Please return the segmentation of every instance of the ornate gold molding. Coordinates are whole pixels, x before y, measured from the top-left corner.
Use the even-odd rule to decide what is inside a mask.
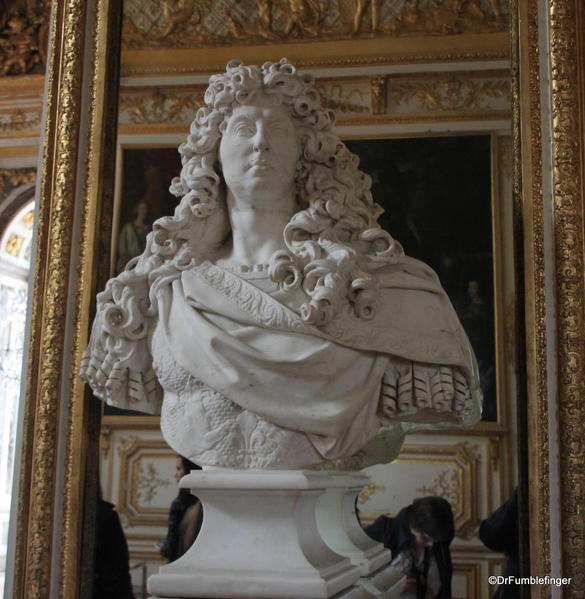
[[[163,51],[154,49],[126,49],[123,54],[123,76],[148,75],[214,73],[225,68],[225,64],[235,55],[248,63],[255,64],[285,56],[300,68],[321,68],[343,66],[363,66],[485,60],[501,60],[509,57],[508,33],[464,34],[448,37],[439,36],[417,37],[390,37],[340,40],[342,41],[307,41],[303,43],[283,43],[277,46],[278,52],[275,57],[275,46],[233,46],[218,47],[211,52],[205,48],[174,48]]]
[[[381,491],[386,491],[386,486],[376,485],[372,483],[365,486],[360,492],[358,496],[358,504],[362,504],[378,492]]]
[[[40,202],[38,207],[37,250],[34,261],[35,276],[32,297],[31,331],[27,369],[19,497],[18,541],[15,565],[14,596],[24,599],[29,597],[48,598],[50,593],[51,563],[55,509],[55,480],[57,440],[66,326],[64,308],[67,304],[68,284],[67,280],[71,251],[75,187],[75,170],[79,127],[85,6],[81,0],[54,3],[51,24],[53,41],[48,72],[47,121],[43,152],[43,163],[39,178]],[[59,23],[65,28],[59,36]]]
[[[46,58],[46,48],[48,33],[48,17],[50,10],[50,0],[21,3],[14,2],[5,7],[0,17],[0,76],[13,75],[21,75],[44,70]]]
[[[491,100],[502,98],[511,103],[511,92],[509,79],[475,81],[467,78],[463,78],[453,75],[447,78],[429,81],[413,81],[397,82],[391,81],[389,95],[391,104],[397,106],[414,102],[424,111],[458,111],[479,110],[487,108]]]
[[[120,461],[119,477],[120,483],[116,500],[117,510],[124,519],[125,526],[163,526],[167,523],[168,506],[160,507],[146,507],[142,504],[151,500],[154,495],[156,485],[169,486],[169,482],[160,477],[155,467],[149,471],[144,470],[143,460],[155,458],[168,458],[173,468],[176,455],[163,440],[140,438],[134,434],[124,439],[118,446],[117,450]]]
[[[92,593],[93,566],[79,550],[80,544],[90,551],[94,543],[96,499],[98,492],[99,456],[98,452],[100,408],[85,393],[85,387],[79,376],[81,357],[88,339],[91,308],[95,299],[95,285],[102,286],[109,273],[101,258],[108,254],[113,207],[116,131],[119,79],[120,32],[122,7],[122,0],[79,0],[89,12],[89,23],[85,30],[88,58],[85,64],[85,74],[88,93],[83,115],[88,120],[87,141],[83,158],[83,194],[81,204],[81,227],[77,269],[77,285],[71,312],[74,318],[73,335],[70,351],[68,391],[69,398],[66,446],[63,523],[59,578],[60,594],[61,599],[77,599]]]
[[[388,76],[379,76],[371,79],[371,99],[372,113],[378,115],[386,112],[387,90],[387,84]]]
[[[165,124],[190,123],[199,107],[203,106],[203,96],[204,90],[199,86],[182,93],[176,91],[158,88],[149,94],[134,94],[126,93],[120,95],[119,108],[121,119],[128,119],[131,124]]]
[[[39,128],[41,120],[41,109],[40,104],[37,110],[24,109],[18,108],[10,111],[10,112],[0,115],[0,136],[5,136],[6,133],[20,133],[24,131],[34,130]]]
[[[15,146],[4,147],[0,146],[0,159],[7,158],[14,158],[35,157],[38,155],[39,149],[36,145],[19,146],[13,145]],[[37,141],[34,139],[30,139],[31,144]]]
[[[419,6],[418,2],[383,0],[357,0],[353,2],[334,0],[202,0],[184,0],[178,3],[171,0],[126,0],[123,36],[124,46],[131,48],[162,48],[223,46],[227,45],[274,44],[285,41],[310,40],[317,38],[324,40],[386,36],[439,35],[497,32],[504,31],[508,26],[499,0],[493,0],[487,9],[481,2],[439,0],[432,6]]]
[[[160,430],[160,416],[153,416],[149,415],[139,416],[120,416],[104,415],[102,419],[102,428],[108,431],[114,431],[120,429],[135,429]]]
[[[520,451],[528,452],[529,515],[524,519],[529,525],[530,567],[533,573],[550,572],[549,483],[549,457],[547,369],[547,338],[545,316],[544,215],[541,121],[539,51],[538,0],[530,0],[526,2],[514,2],[518,15],[518,46],[519,75],[514,82],[514,103],[516,114],[514,129],[515,137],[514,148],[515,166],[514,187],[517,228],[522,224],[523,247],[518,247],[519,255],[523,256],[524,284],[524,308],[525,319],[526,367],[526,408],[523,412],[527,420],[525,435],[520,428]],[[550,594],[545,587],[537,587],[531,590],[535,599],[544,599]]]
[[[366,113],[370,113],[369,98],[369,94],[359,85],[359,81],[353,82],[349,79],[337,78],[339,79],[317,80],[316,87],[321,95],[321,101],[323,106],[331,109],[342,115]]]
[[[36,178],[36,168],[10,169],[6,169],[0,168],[0,201],[10,192],[7,191],[22,185],[35,182]]]
[[[564,597],[582,597],[585,593],[585,522],[582,514],[585,503],[585,461],[583,457],[583,423],[585,419],[585,241],[584,237],[585,215],[585,112],[585,60],[585,8],[581,0],[552,0],[548,3],[550,64],[551,70],[552,148],[557,330],[558,354],[558,389],[560,454],[562,574],[572,579],[571,585],[564,591]]]
[[[103,26],[88,26],[86,17],[95,25],[94,14],[88,12],[88,4],[98,13],[110,4],[105,0],[65,0],[53,4],[51,23],[51,44],[47,77],[46,120],[39,185],[37,247],[34,263],[35,280],[32,294],[31,333],[28,351],[20,472],[19,503],[13,596],[19,599],[49,599],[57,585],[59,598],[74,599],[83,594],[84,578],[81,574],[82,560],[80,547],[86,547],[83,539],[84,487],[88,449],[86,405],[82,394],[75,394],[81,347],[78,334],[71,330],[72,320],[76,320],[78,333],[80,320],[77,314],[80,301],[79,288],[70,288],[71,259],[79,255],[73,247],[76,223],[76,210],[86,202],[94,208],[98,202],[89,185],[85,196],[78,195],[78,173],[93,184],[104,185],[104,171],[95,164],[104,136],[100,126],[91,126],[86,136],[79,136],[83,121],[106,119],[104,104],[95,99],[103,94],[106,78],[98,68],[111,60],[111,55],[94,42],[106,35]],[[82,234],[80,250],[83,257],[79,271],[83,281],[84,261],[92,258],[90,245]],[[80,283],[89,307],[92,286]],[[86,102],[81,101],[83,88],[89,91]],[[57,555],[56,538],[60,543],[60,562]],[[89,151],[80,150],[89,141]],[[94,64],[95,72],[85,67]]]

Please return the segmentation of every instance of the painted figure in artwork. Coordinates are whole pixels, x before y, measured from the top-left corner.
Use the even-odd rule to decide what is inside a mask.
[[[481,397],[476,363],[466,335],[433,270],[404,254],[400,244],[376,223],[381,210],[372,200],[369,177],[358,169],[358,160],[333,132],[334,114],[322,108],[312,77],[302,74],[284,59],[257,67],[231,61],[224,74],[213,75],[186,142],[179,147],[183,167],[170,188],[181,200],[173,216],[158,218],[148,236],[145,250],[98,295],[98,310],[81,373],[96,395],[114,406],[160,414],[162,431],[171,448],[198,464],[242,468],[293,468],[315,466],[358,468],[395,458],[406,432],[427,428],[471,426],[479,419]]]
[[[148,203],[144,200],[140,200],[133,206],[133,218],[122,226],[118,239],[116,267],[116,272],[121,272],[129,261],[143,252],[146,246],[147,235],[150,230],[147,219],[148,215]]]

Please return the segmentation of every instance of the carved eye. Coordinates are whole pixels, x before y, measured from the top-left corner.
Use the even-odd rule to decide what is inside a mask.
[[[235,135],[245,137],[250,137],[254,135],[255,131],[253,127],[249,124],[245,123],[239,123],[234,127],[233,131]]]

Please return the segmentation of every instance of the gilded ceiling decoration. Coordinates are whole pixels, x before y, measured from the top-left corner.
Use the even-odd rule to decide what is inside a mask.
[[[30,183],[35,182],[36,178],[36,168],[4,169],[0,168],[0,200],[8,196],[11,191],[17,187]]]
[[[17,108],[0,114],[0,134],[25,131],[37,128],[40,126],[41,118],[41,107],[39,106],[32,109],[25,110],[21,108]]]
[[[509,78],[474,80],[448,76],[450,77],[427,81],[418,81],[392,82],[390,97],[391,103],[396,106],[414,101],[420,109],[428,111],[450,111],[491,108],[489,101],[500,98],[504,99],[506,108],[511,105],[511,88]]]
[[[48,26],[50,7],[50,0],[29,0],[23,1],[11,0],[0,4],[0,76],[11,75],[19,75],[44,72],[46,57],[46,51],[48,36]]]
[[[190,90],[181,93],[173,90],[156,89],[152,94],[139,94],[121,93],[120,98],[119,109],[121,122],[127,121],[134,124],[171,123],[173,124],[192,121],[198,108],[203,106],[203,98],[204,88]]]
[[[446,35],[466,33],[487,33],[507,30],[507,0],[125,0],[124,7],[123,41],[126,47],[135,49],[164,47],[187,48],[215,45],[252,44],[273,44],[278,41],[345,39],[357,37],[420,35]]]

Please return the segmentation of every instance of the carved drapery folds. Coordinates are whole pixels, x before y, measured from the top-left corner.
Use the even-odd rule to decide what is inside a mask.
[[[198,47],[216,45],[273,43],[278,41],[324,39],[346,39],[356,37],[420,35],[446,35],[466,33],[485,33],[503,31],[507,28],[507,4],[501,0],[438,0],[431,6],[415,0],[286,0],[126,0],[124,7],[125,13],[123,39],[126,46],[132,48],[175,47]]]
[[[50,0],[20,2],[12,0],[0,12],[0,76],[9,75],[19,75],[43,72],[45,67],[50,5]]]

